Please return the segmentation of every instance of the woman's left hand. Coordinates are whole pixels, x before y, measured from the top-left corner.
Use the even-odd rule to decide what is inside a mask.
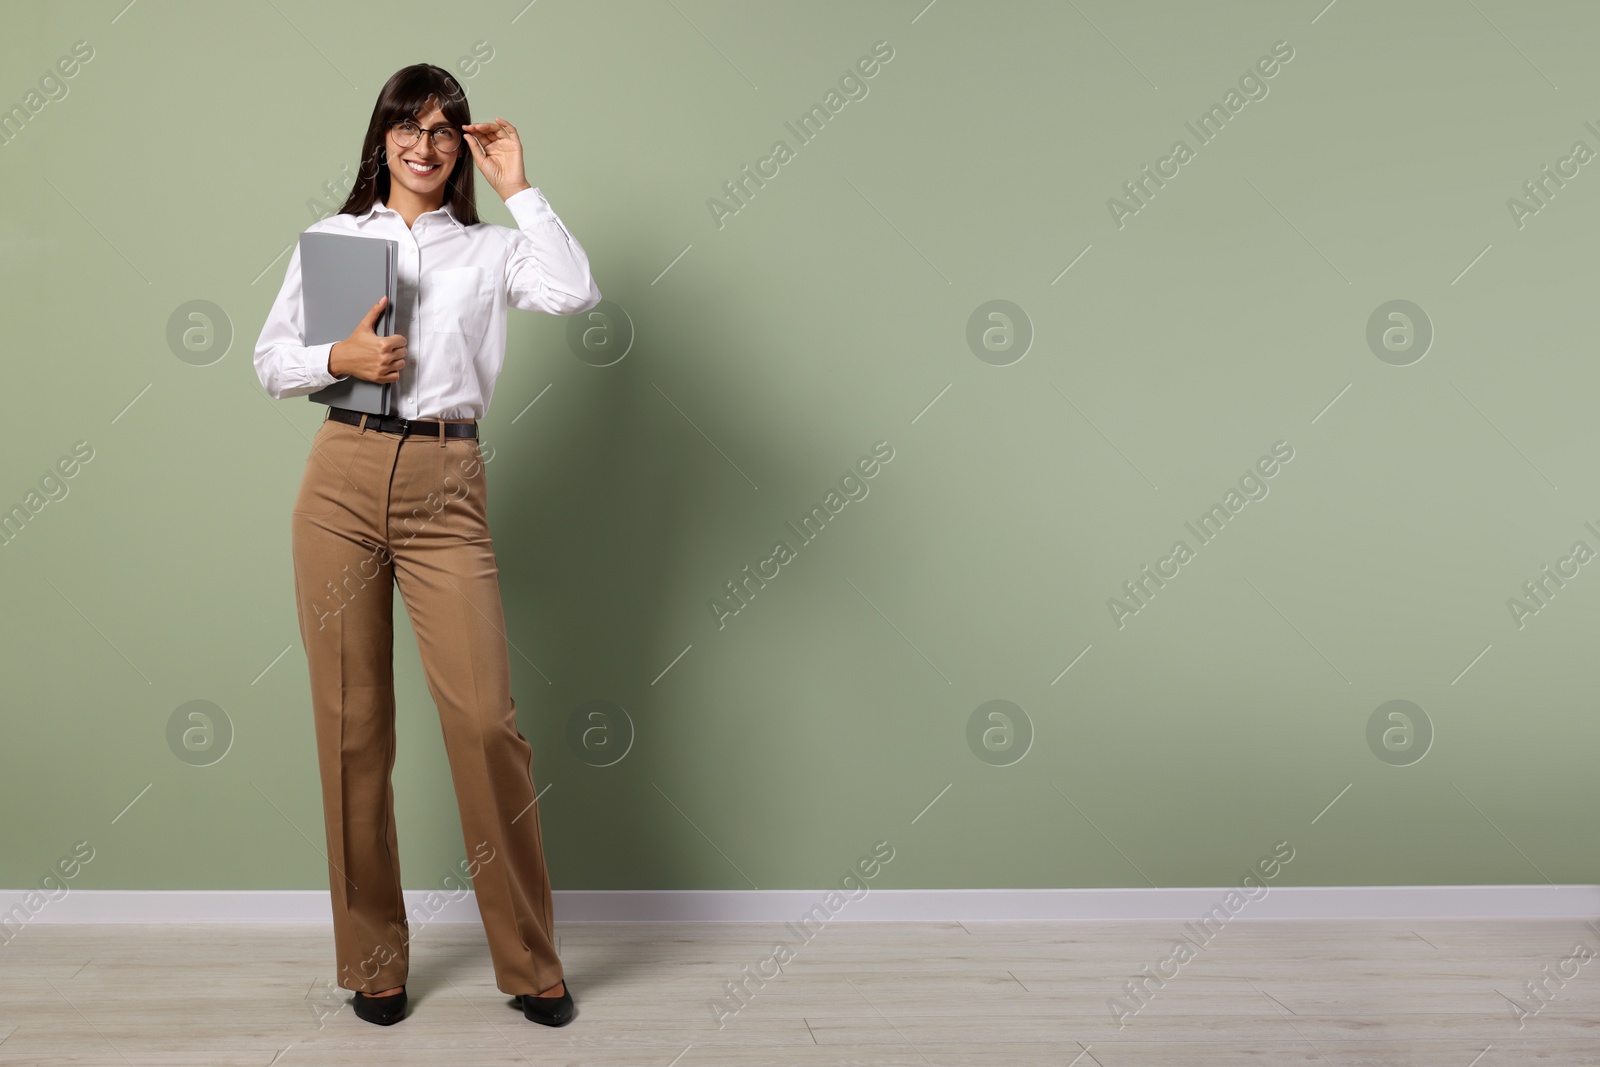
[[[522,148],[516,129],[508,122],[496,115],[495,121],[466,124],[463,129],[475,162],[486,180],[503,199],[531,186],[525,175]]]

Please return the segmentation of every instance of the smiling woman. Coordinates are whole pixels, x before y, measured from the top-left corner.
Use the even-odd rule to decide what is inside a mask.
[[[358,1017],[385,1026],[405,1018],[409,936],[401,883],[390,776],[395,759],[392,589],[400,587],[439,715],[465,835],[504,857],[473,885],[498,985],[532,1021],[559,1027],[575,1016],[554,941],[552,894],[542,848],[531,747],[517,727],[496,561],[487,521],[487,485],[477,433],[503,362],[507,307],[564,315],[589,310],[601,300],[585,251],[526,177],[518,131],[503,118],[473,123],[459,82],[443,68],[422,63],[398,71],[381,90],[366,131],[358,177],[341,209],[305,231],[382,239],[393,243],[397,273],[392,335],[374,332],[388,296],[381,295],[344,340],[306,346],[298,243],[255,348],[260,383],[274,398],[305,396],[346,377],[394,384],[395,408],[380,415],[331,406],[313,441],[291,520],[297,612],[309,670],[323,797],[338,983],[353,991]],[[474,167],[505,201],[516,228],[484,223],[475,212]]]

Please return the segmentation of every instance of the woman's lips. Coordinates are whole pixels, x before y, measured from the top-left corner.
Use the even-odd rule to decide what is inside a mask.
[[[416,161],[408,160],[404,160],[413,173],[425,176],[433,173],[440,168],[438,163],[429,165],[424,169],[419,169],[420,164]]]

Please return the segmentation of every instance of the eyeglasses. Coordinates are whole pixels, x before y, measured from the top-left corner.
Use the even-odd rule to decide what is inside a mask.
[[[461,147],[462,131],[458,126],[446,125],[425,130],[416,123],[408,120],[398,120],[389,124],[399,148],[409,149],[418,143],[422,133],[426,132],[431,137],[434,148],[442,154],[453,154]]]

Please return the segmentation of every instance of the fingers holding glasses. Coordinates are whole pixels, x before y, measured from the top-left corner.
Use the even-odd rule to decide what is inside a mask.
[[[465,124],[462,129],[467,133],[473,157],[488,182],[504,198],[527,186],[522,148],[516,127],[497,115],[493,121]]]
[[[462,127],[464,131],[475,136],[481,145],[485,146],[505,139],[517,144],[519,140],[515,126],[497,116],[493,122],[479,122],[467,124]]]

